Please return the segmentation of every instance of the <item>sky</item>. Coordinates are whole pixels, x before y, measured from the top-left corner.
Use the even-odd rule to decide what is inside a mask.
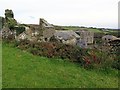
[[[14,13],[15,18],[19,23],[32,24],[38,24],[39,22],[39,18],[43,18],[49,22],[50,23],[55,25],[70,26],[84,26],[89,27],[108,28],[118,28],[118,4],[119,0],[0,0],[0,16],[4,16],[5,9],[12,9]]]

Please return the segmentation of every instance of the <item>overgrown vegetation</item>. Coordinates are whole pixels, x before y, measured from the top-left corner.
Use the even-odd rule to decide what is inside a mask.
[[[3,65],[2,73],[3,75],[2,80],[3,88],[118,88],[118,72],[117,70],[109,69],[111,68],[104,70],[94,70],[96,69],[91,70],[87,70],[81,67],[80,66],[79,64],[75,64],[68,62],[70,61],[54,58],[55,59],[51,58],[41,57],[33,55],[25,51],[22,51],[12,46],[14,46],[13,44],[3,43],[2,52],[3,61],[2,59]]]
[[[107,51],[101,50],[102,51],[95,49],[86,49],[75,46],[69,45],[64,44],[56,42],[31,42],[27,40],[23,40],[19,41],[15,41],[11,43],[14,43],[14,46],[19,48],[19,49],[27,51],[33,54],[33,55],[42,56],[50,58],[54,58],[58,57],[56,58],[66,59],[70,61],[70,62],[79,63],[80,66],[82,66],[87,69],[95,69],[93,68],[102,69],[111,68],[120,69],[119,67],[119,63],[120,59],[118,58],[117,54],[111,54],[110,51],[105,52]]]

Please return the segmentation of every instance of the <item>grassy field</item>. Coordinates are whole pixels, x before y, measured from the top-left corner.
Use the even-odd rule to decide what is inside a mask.
[[[63,26],[64,29],[69,30],[86,30],[96,33],[105,33],[105,34],[109,33],[118,32],[116,29],[116,31],[111,29],[112,30],[104,31],[103,31],[97,28],[91,28],[83,27],[85,28],[74,26]]]
[[[34,56],[31,54],[24,51],[22,51],[16,48],[11,47],[10,45],[4,44],[3,45],[2,49],[3,51],[3,55],[2,53],[3,61],[3,78],[2,76],[3,84],[3,88],[46,88],[44,87],[51,88],[58,88],[56,87],[63,88],[104,88],[118,88],[118,71],[116,70],[99,71],[95,70],[85,70],[85,69],[80,67],[78,64],[74,64],[67,61],[64,61],[60,59],[49,59],[45,57]]]

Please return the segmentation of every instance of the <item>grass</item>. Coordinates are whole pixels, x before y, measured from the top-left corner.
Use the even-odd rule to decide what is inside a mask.
[[[86,27],[82,28],[84,27],[72,26],[62,26],[64,29],[69,30],[85,30],[83,29],[96,33],[103,33],[107,34],[111,33],[118,32],[117,30],[112,30],[112,29],[107,31],[103,31],[98,29],[99,28],[88,28]]]
[[[118,71],[116,70],[108,70],[108,72],[104,71],[90,70],[85,70],[85,69],[80,67],[78,64],[74,64],[70,62],[61,60],[62,59],[51,59],[44,57],[34,56],[28,52],[22,51],[7,44],[3,44],[2,51],[3,49],[2,57],[4,58],[2,59],[3,65],[3,78],[2,76],[3,84],[3,88],[58,88],[56,87],[63,88],[118,88]]]
[[[97,29],[87,28],[85,28],[73,27],[68,27],[64,29],[69,30],[85,30],[83,29],[96,33],[100,33],[104,32]]]
[[[0,90],[2,87],[2,43],[0,39]]]

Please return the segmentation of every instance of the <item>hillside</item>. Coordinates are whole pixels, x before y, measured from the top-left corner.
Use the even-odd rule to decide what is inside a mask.
[[[81,26],[83,27],[77,26],[61,26],[61,28],[58,26],[60,30],[62,28],[64,30],[86,30],[96,33],[101,33],[105,34],[116,35],[117,34],[118,36],[117,32],[118,34],[118,30],[117,29],[113,29],[101,28],[89,27],[85,27]],[[57,29],[57,28],[56,27],[56,29]]]
[[[58,88],[65,88],[67,87],[72,88],[76,87],[83,88],[117,88],[118,86],[118,74],[117,70],[108,70],[104,71],[90,70],[86,70],[82,68],[77,64],[74,64],[67,61],[64,61],[60,59],[51,59],[44,57],[34,56],[28,52],[22,51],[16,48],[13,48],[11,45],[5,44],[4,43],[2,48],[3,52],[2,54],[3,60],[3,78],[2,76],[3,82],[3,88],[23,88],[21,87],[28,88],[41,88],[45,87],[54,88],[60,87]]]

